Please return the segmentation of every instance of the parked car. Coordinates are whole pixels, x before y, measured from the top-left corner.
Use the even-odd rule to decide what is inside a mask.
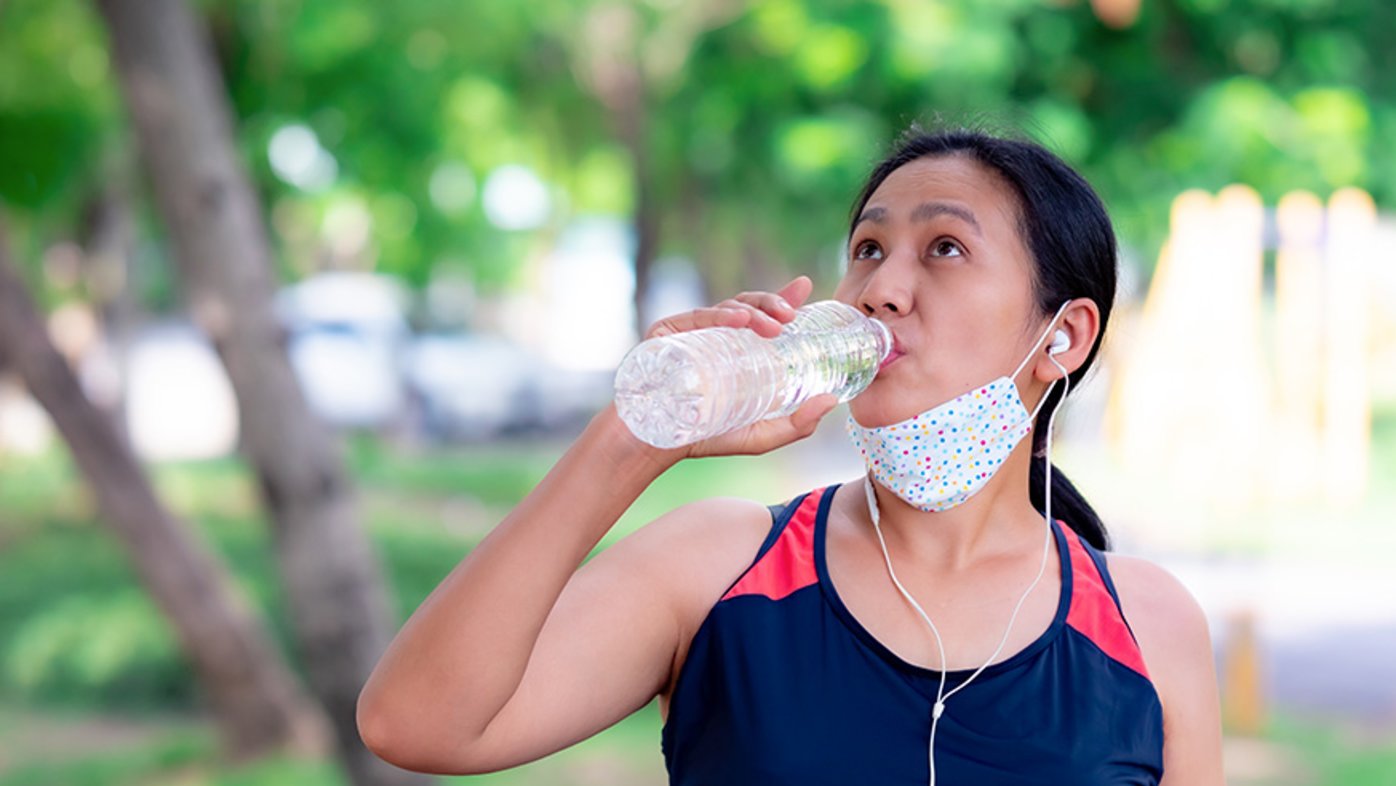
[[[480,439],[528,427],[533,419],[534,380],[537,374],[534,359],[515,344],[497,336],[458,332],[422,333],[415,338],[406,354],[404,366],[405,378],[419,412],[420,423],[427,435],[437,440]]]
[[[335,272],[316,275],[281,291],[277,298],[278,311],[288,331],[288,356],[311,408],[333,425],[376,429],[398,423],[406,410],[407,398],[400,359],[412,336],[406,317],[409,297],[403,285],[391,277],[366,273]]]
[[[440,332],[417,335],[406,357],[404,376],[420,411],[421,424],[428,435],[438,440],[478,440],[509,434],[548,432],[577,426],[607,403],[612,389],[612,372],[574,372],[553,366],[517,344],[501,336],[466,332]]]

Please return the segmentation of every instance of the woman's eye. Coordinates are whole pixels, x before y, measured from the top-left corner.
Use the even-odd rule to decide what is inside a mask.
[[[864,241],[855,247],[853,259],[880,259],[882,255],[881,249],[873,241]]]
[[[944,239],[936,241],[931,248],[932,256],[943,256],[947,257],[956,256],[961,256],[963,252],[959,245],[952,240]]]

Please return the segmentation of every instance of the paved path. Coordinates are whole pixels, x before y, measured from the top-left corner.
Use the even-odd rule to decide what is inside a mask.
[[[1293,715],[1318,719],[1344,719],[1396,729],[1396,570],[1328,560],[1307,562],[1296,557],[1258,562],[1225,561],[1159,557],[1158,561],[1183,580],[1207,611],[1219,655],[1224,654],[1232,629],[1228,621],[1242,608],[1254,612],[1262,654],[1263,680],[1273,707]]]

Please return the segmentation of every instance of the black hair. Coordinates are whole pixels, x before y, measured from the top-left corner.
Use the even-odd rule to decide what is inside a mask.
[[[1018,198],[1019,229],[1032,257],[1034,300],[1041,315],[1052,316],[1065,301],[1084,297],[1094,301],[1100,313],[1100,330],[1083,364],[1069,376],[1072,390],[1077,388],[1098,354],[1115,298],[1117,278],[1117,243],[1108,213],[1092,187],[1063,160],[1036,142],[964,128],[929,132],[914,124],[902,137],[889,155],[874,168],[855,202],[850,223],[850,234],[870,196],[890,174],[905,164],[924,158],[960,156],[973,160],[1001,176],[1013,188]],[[1109,537],[1099,516],[1070,481],[1054,465],[1052,473],[1053,512],[1092,545],[1101,550],[1109,549]],[[1032,451],[1035,457],[1045,450],[1049,417],[1062,398],[1063,386],[1055,386],[1040,410],[1033,431]],[[1029,495],[1033,506],[1044,509],[1044,463],[1032,460],[1029,473]]]

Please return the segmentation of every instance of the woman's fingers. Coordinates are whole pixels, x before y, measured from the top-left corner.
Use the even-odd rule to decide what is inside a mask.
[[[763,337],[774,338],[781,333],[784,325],[796,318],[796,311],[812,293],[813,285],[808,277],[799,276],[775,293],[754,291],[744,292],[711,307],[697,309],[660,320],[647,330],[646,339],[712,327],[749,328]],[[837,396],[824,394],[806,401],[797,411],[786,417],[761,421],[690,446],[687,455],[692,457],[710,455],[761,454],[806,437],[813,433],[821,419],[837,405]]]
[[[806,437],[813,433],[822,419],[838,405],[838,397],[831,393],[824,393],[813,397],[801,405],[790,417],[791,425],[801,438]]]
[[[653,324],[645,334],[646,339],[670,335],[677,333],[712,327],[745,327],[751,319],[750,309],[736,305],[726,306],[719,304],[718,306],[701,308],[662,319]]]
[[[813,289],[813,282],[809,277],[801,275],[797,277],[776,293],[794,308],[799,308],[811,294]]]
[[[780,334],[779,327],[794,320],[798,309],[812,291],[812,283],[808,277],[800,276],[793,280],[778,292],[743,292],[719,305],[730,307],[744,306],[759,313],[750,324],[752,328],[762,335],[769,337]]]
[[[721,303],[718,307],[737,309],[747,312],[749,316],[748,326],[753,330],[764,337],[770,338],[780,334],[783,322],[790,320],[781,318],[784,313],[775,313],[761,306],[761,296],[767,293],[744,293]],[[774,303],[770,307],[779,309]]]
[[[783,297],[777,293],[763,292],[746,292],[737,296],[735,300],[758,309],[782,322],[787,322],[793,319],[795,315],[795,308]]]
[[[829,394],[820,394],[803,403],[797,411],[786,417],[760,421],[727,434],[720,435],[690,446],[688,456],[693,457],[720,455],[760,455],[808,437],[815,431],[819,423],[838,403],[837,395]]]
[[[762,454],[806,438],[813,434],[822,418],[837,405],[837,397],[831,394],[823,394],[804,402],[796,412],[786,417],[757,422],[749,427],[749,433],[743,435],[741,452],[753,455]]]
[[[719,303],[715,306],[696,310],[662,319],[650,327],[644,338],[651,338],[710,327],[748,327],[763,337],[772,338],[781,334],[783,324],[793,321],[797,310],[811,293],[813,285],[808,276],[799,276],[776,293],[751,291],[742,293]]]

